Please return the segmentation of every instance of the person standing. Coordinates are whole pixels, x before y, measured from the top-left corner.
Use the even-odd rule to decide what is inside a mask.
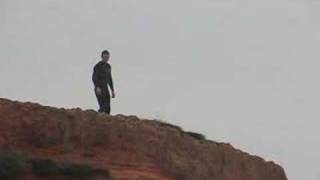
[[[95,94],[99,105],[99,109],[98,112],[104,112],[108,114],[110,114],[111,107],[110,106],[110,95],[108,87],[108,84],[111,90],[111,97],[115,99],[115,94],[112,77],[111,72],[111,66],[108,62],[109,58],[110,58],[110,54],[108,50],[104,50],[101,54],[101,60],[97,63],[95,65],[93,69],[92,79],[94,86]]]

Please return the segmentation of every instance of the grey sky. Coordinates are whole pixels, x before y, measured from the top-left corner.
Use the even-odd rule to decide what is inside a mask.
[[[84,109],[97,109],[97,103],[93,91],[91,76],[93,66],[100,58],[100,52],[104,49],[109,49],[111,53],[110,61],[116,93],[116,98],[112,100],[111,114],[132,114],[148,118],[159,118],[181,126],[185,129],[203,133],[210,139],[218,141],[229,142],[238,148],[276,162],[284,167],[290,180],[320,180],[320,151],[319,126],[320,87],[319,83],[320,5],[316,0],[169,0],[68,0],[0,0],[0,96],[21,101],[34,101],[46,105],[62,107],[80,107]]]

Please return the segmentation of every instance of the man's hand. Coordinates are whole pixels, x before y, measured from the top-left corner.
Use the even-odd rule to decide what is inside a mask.
[[[100,87],[96,87],[95,90],[97,95],[101,95],[102,92]]]
[[[112,91],[112,98],[115,98],[115,93],[116,92]]]

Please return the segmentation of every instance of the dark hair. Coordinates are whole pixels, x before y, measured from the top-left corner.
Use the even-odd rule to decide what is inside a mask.
[[[104,53],[105,54],[109,55],[110,54],[108,50],[103,50],[101,54],[101,57]]]

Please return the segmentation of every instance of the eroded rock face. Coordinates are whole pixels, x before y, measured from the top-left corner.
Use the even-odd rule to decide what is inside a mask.
[[[253,156],[234,148],[229,144],[197,139],[184,132],[180,127],[153,120],[140,119],[136,116],[116,115],[108,115],[90,110],[56,108],[28,102],[23,103],[6,99],[0,99],[0,150],[20,151],[34,158],[48,158],[58,161],[66,161],[74,163],[85,164],[101,168],[109,168],[114,176],[119,179],[172,180],[287,180],[284,169],[272,162],[267,162],[261,158]]]

